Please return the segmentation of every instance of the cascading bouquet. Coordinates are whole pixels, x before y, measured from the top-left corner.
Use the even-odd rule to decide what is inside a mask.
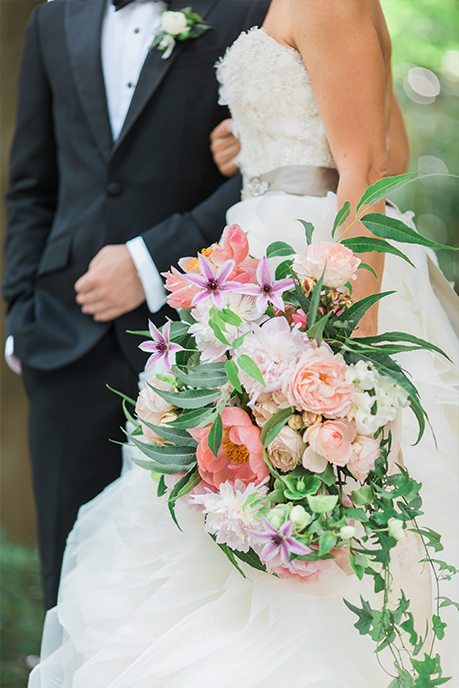
[[[420,486],[391,453],[394,442],[390,426],[400,408],[410,406],[419,421],[419,441],[425,429],[425,415],[416,389],[391,355],[425,348],[446,355],[430,343],[397,331],[370,337],[353,336],[364,313],[386,293],[375,294],[353,303],[351,286],[358,269],[373,269],[354,254],[373,251],[390,252],[410,260],[384,239],[446,248],[424,238],[398,220],[375,213],[365,214],[363,209],[413,178],[412,174],[383,180],[368,189],[357,206],[356,217],[375,237],[340,238],[341,242],[312,243],[314,227],[305,220],[305,251],[300,255],[284,242],[271,243],[261,260],[249,257],[247,237],[238,225],[226,227],[219,243],[179,262],[183,272],[173,269],[166,275],[170,306],[179,309],[180,322],[168,322],[161,331],[150,323],[151,340],[139,346],[151,354],[147,367],[162,359],[165,370],[152,378],[138,396],[135,419],[124,405],[127,417],[136,427],[129,439],[146,457],[134,461],[157,479],[159,496],[167,494],[171,515],[179,527],[173,506],[179,498],[205,515],[205,529],[244,576],[238,560],[279,577],[298,577],[307,582],[318,578],[334,559],[341,566],[349,565],[360,579],[365,575],[373,577],[375,592],[382,592],[382,609],[374,609],[363,598],[361,608],[345,602],[358,617],[357,630],[374,638],[377,653],[389,645],[394,658],[391,687],[438,686],[450,680],[442,676],[440,660],[427,636],[443,638],[445,624],[440,618],[440,607],[456,604],[438,594],[430,629],[419,636],[404,591],[397,602],[389,600],[391,551],[409,530],[422,538],[426,559],[438,581],[455,573],[455,568],[431,557],[428,550],[441,551],[440,535],[415,523],[421,512]],[[351,213],[347,202],[335,217],[333,236]]]

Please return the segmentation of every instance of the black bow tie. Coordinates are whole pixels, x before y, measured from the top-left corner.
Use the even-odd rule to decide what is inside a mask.
[[[113,4],[115,8],[115,12],[123,8],[135,0],[112,0],[112,4]],[[169,4],[170,0],[164,0],[167,5]]]

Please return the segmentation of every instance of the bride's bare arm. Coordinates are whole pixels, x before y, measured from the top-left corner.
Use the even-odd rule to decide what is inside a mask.
[[[290,44],[301,53],[313,86],[327,136],[340,176],[338,191],[338,207],[348,199],[354,207],[367,187],[388,174],[386,138],[390,112],[392,90],[390,76],[390,41],[378,0],[273,0],[265,25],[266,31],[282,43]],[[354,287],[355,298],[359,298],[379,290],[380,284],[369,272],[361,270]],[[377,310],[372,308],[359,333],[375,333],[377,328]],[[374,267],[380,277],[383,271],[384,259],[383,254],[366,254],[364,259]],[[362,225],[353,225],[348,232],[349,236],[367,232]],[[384,201],[372,207],[373,211],[384,212]]]
[[[393,92],[391,113],[388,131],[388,163],[387,167],[388,175],[391,176],[405,173],[407,171],[409,162],[409,143],[401,108],[395,93]]]

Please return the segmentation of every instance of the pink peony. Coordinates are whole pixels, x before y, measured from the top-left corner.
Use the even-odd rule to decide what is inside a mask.
[[[191,309],[191,304],[194,297],[199,290],[199,287],[191,283],[187,278],[185,274],[181,273],[175,268],[172,266],[170,271],[162,274],[166,279],[165,288],[172,293],[168,294],[167,302],[171,307],[177,309],[184,308]]]
[[[198,469],[201,476],[206,482],[217,487],[222,483],[228,481],[233,483],[238,479],[247,485],[251,482],[259,484],[269,473],[263,458],[263,447],[260,438],[260,429],[253,425],[249,415],[242,409],[235,407],[225,407],[222,412],[221,416],[223,423],[223,439],[216,459],[208,446],[208,436],[212,425],[201,428],[193,428],[188,431],[199,443],[197,450]]]
[[[163,421],[166,415],[173,410],[173,406],[167,402],[158,394],[154,391],[153,387],[163,391],[175,391],[173,385],[157,378],[153,378],[139,394],[136,405],[136,413],[140,420],[143,420],[151,424],[159,426]],[[143,435],[150,443],[164,444],[164,440],[146,426],[145,424],[141,423]]]
[[[318,466],[323,466],[321,473],[326,467],[328,461],[339,466],[344,466],[350,461],[353,451],[352,443],[356,435],[355,424],[344,420],[336,420],[316,424],[308,428],[305,433],[303,439],[309,446],[304,453],[303,458],[303,466],[308,469],[316,472]]]
[[[298,578],[303,581],[312,582],[318,580],[322,572],[331,568],[331,560],[321,560],[314,562],[309,562],[298,560],[294,560],[290,562],[293,571],[287,566],[283,564],[280,553],[269,561],[265,562],[268,572],[277,575],[281,578]]]
[[[357,480],[361,481],[366,479],[370,471],[374,469],[375,461],[379,457],[380,449],[379,442],[372,438],[358,434],[352,446],[352,455],[347,465],[350,472]]]
[[[333,242],[321,242],[312,245],[307,248],[303,255],[296,255],[292,266],[300,279],[311,277],[317,280],[321,277],[325,269],[323,284],[325,286],[338,289],[344,287],[347,282],[356,278],[356,272],[361,260],[355,256],[353,252],[348,248],[339,243]]]
[[[349,412],[352,406],[353,383],[348,383],[345,376],[348,366],[326,346],[322,345],[317,348],[310,348],[304,352],[292,373],[285,380],[283,389],[288,401],[300,411],[308,411],[319,414],[332,419],[343,417]]]

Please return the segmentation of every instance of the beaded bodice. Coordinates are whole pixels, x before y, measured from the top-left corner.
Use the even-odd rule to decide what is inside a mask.
[[[217,77],[220,83],[220,104],[229,105],[237,134],[242,144],[240,163],[245,179],[255,177],[277,168],[292,165],[331,167],[336,168],[325,133],[312,85],[301,55],[295,49],[280,44],[262,29],[255,27],[240,35],[217,65]]]

